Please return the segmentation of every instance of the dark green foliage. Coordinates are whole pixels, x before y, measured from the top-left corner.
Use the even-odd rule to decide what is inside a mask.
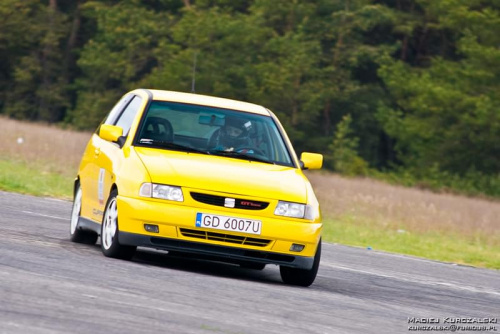
[[[378,117],[387,133],[396,140],[396,149],[405,166],[420,171],[427,171],[434,169],[463,176],[480,174],[495,176],[500,170],[500,96],[498,92],[500,85],[500,16],[498,10],[483,1],[471,1],[449,0],[437,2],[421,2],[428,5],[426,14],[433,19],[432,29],[453,37],[455,53],[450,57],[446,52],[429,58],[425,67],[416,67],[399,60],[387,57],[381,61],[379,73],[394,105],[379,106]]]
[[[329,147],[331,154],[326,161],[330,163],[334,170],[340,173],[351,176],[362,175],[366,175],[368,172],[368,168],[367,164],[358,154],[359,138],[355,137],[351,128],[352,120],[351,115],[347,115],[343,117],[342,121],[338,123],[332,144]]]
[[[410,184],[434,188],[444,187],[472,193],[484,192],[499,197],[500,145],[500,6],[495,0],[184,0],[23,1],[0,0],[0,112],[14,118],[65,123],[80,129],[94,129],[124,92],[139,87],[191,91],[193,66],[196,60],[196,92],[254,102],[268,107],[279,116],[299,152],[307,150],[324,153],[331,168],[345,174],[382,175]]]
[[[13,117],[22,119],[41,120],[52,122],[60,121],[65,108],[69,106],[64,85],[64,67],[60,64],[64,61],[59,49],[67,22],[65,15],[57,10],[52,6],[44,6],[35,1],[17,1],[5,0],[0,2],[0,12],[3,19],[0,28],[0,46],[2,74],[0,84],[2,90],[3,112]]]

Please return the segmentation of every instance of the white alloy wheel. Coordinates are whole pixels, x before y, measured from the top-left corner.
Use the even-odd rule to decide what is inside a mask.
[[[82,192],[80,187],[79,186],[75,195],[71,217],[70,230],[71,235],[74,235],[78,224],[78,222],[80,215],[81,210]]]
[[[108,204],[105,215],[102,229],[102,233],[101,237],[103,248],[107,250],[110,249],[113,244],[113,241],[115,237],[117,229],[117,218],[118,214],[116,202],[116,198],[112,198]]]
[[[79,221],[81,216],[82,203],[83,199],[82,191],[78,182],[76,188],[70,222],[70,241],[78,243],[92,244],[96,243],[98,236],[97,232],[82,229],[79,225]]]
[[[119,244],[119,236],[120,232],[119,228],[117,199],[118,193],[116,189],[111,192],[111,193],[108,199],[101,227],[101,249],[104,255],[108,257],[128,260],[132,258],[136,250],[137,246],[123,245]]]

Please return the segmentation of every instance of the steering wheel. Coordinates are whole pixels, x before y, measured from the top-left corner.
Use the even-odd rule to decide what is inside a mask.
[[[266,155],[262,150],[250,147],[238,147],[235,151],[239,153],[246,153],[260,155],[266,157]],[[251,151],[252,151],[252,153],[248,153]]]

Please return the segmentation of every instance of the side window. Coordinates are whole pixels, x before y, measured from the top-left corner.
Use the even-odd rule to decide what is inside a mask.
[[[114,124],[121,111],[122,111],[125,105],[130,101],[133,96],[134,95],[127,95],[123,97],[119,101],[112,109],[109,113],[104,122],[104,124],[110,124],[110,125]]]
[[[132,100],[127,106],[119,117],[115,125],[123,128],[123,136],[127,136],[133,121],[142,103],[142,99],[140,97],[136,96],[132,99]]]

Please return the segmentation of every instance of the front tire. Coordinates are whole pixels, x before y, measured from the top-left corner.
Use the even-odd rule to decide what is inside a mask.
[[[118,193],[114,189],[111,193],[107,203],[101,227],[101,249],[103,254],[107,257],[129,260],[134,256],[136,250],[136,246],[130,246],[120,245],[118,239],[119,231],[118,218],[117,197]]]
[[[321,255],[321,238],[314,258],[313,267],[310,269],[302,269],[280,266],[280,272],[283,282],[287,284],[300,286],[307,287],[311,285],[314,281],[316,277],[318,271]]]
[[[82,192],[81,188],[79,184],[77,184],[74,198],[72,211],[71,215],[70,226],[70,241],[77,243],[91,244],[95,244],[98,238],[97,233],[90,231],[83,230],[78,227],[78,224],[81,213],[82,201]]]

